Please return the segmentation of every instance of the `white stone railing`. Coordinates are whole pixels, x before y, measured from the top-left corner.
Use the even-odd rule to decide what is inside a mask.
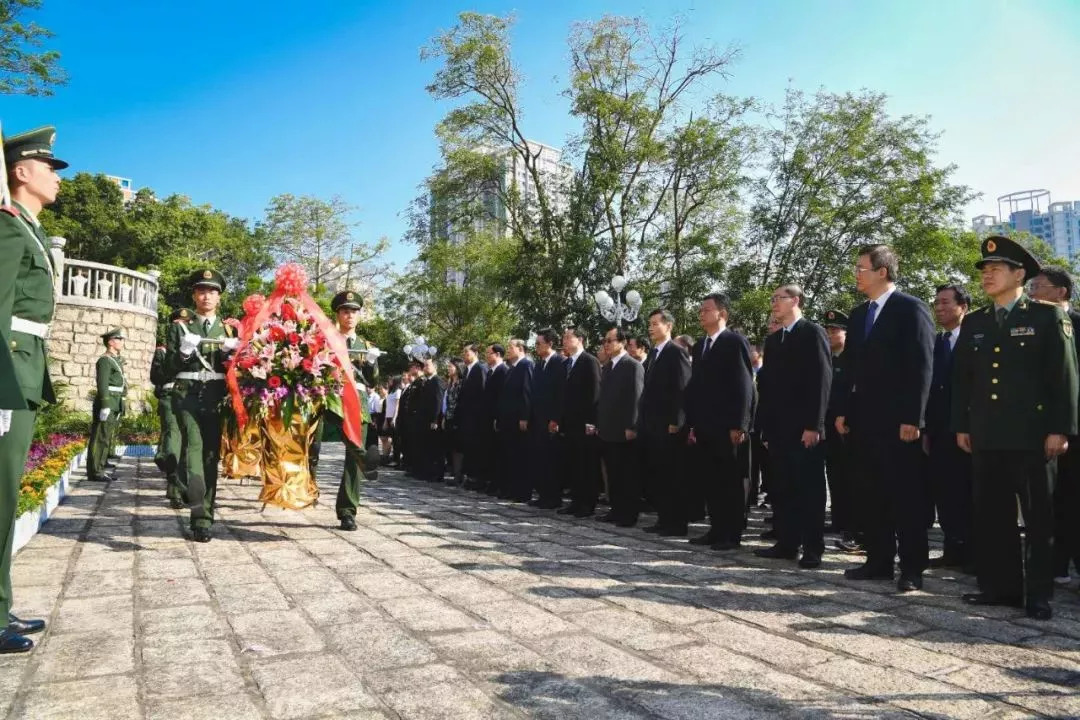
[[[68,304],[133,311],[156,316],[159,286],[159,271],[143,273],[100,263],[64,258],[63,247],[66,242],[64,238],[52,237],[51,242],[51,254],[60,270],[57,280],[56,294],[59,301]]]

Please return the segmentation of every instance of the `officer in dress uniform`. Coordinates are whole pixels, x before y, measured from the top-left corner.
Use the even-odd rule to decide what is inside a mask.
[[[54,282],[57,272],[50,255],[48,239],[37,218],[43,207],[55,202],[60,180],[56,171],[68,165],[53,156],[54,128],[46,127],[7,138],[3,143],[3,166],[0,170],[0,197],[6,198],[10,187],[11,205],[0,204],[0,323],[0,615],[8,621],[0,633],[0,653],[28,652],[34,641],[24,636],[45,630],[44,620],[22,620],[11,614],[13,601],[10,575],[15,521],[22,476],[31,443],[36,412],[43,404],[56,402],[47,366],[47,340],[55,306]]]
[[[362,302],[361,296],[354,291],[346,290],[335,295],[331,302],[331,308],[335,315],[338,330],[344,337],[354,369],[354,378],[359,390],[363,423],[362,438],[366,451],[355,445],[346,437],[343,430],[340,405],[329,405],[323,416],[323,422],[337,429],[345,444],[346,457],[335,506],[341,530],[352,531],[356,529],[355,517],[359,503],[362,477],[369,480],[376,480],[379,461],[378,440],[373,431],[367,399],[378,378],[376,358],[370,356],[371,345],[355,334]]]
[[[228,354],[235,350],[238,344],[234,331],[216,315],[225,283],[223,276],[213,268],[193,272],[189,282],[192,291],[195,311],[189,324],[175,323],[168,328],[166,366],[175,376],[171,397],[182,440],[180,480],[187,489],[193,537],[197,542],[210,542],[213,521],[222,429],[221,409],[226,393],[224,364]]]
[[[1068,437],[1077,433],[1078,376],[1072,322],[1059,306],[1032,300],[1024,291],[1024,282],[1039,273],[1039,263],[1024,247],[1006,237],[991,236],[982,241],[982,259],[975,265],[982,273],[981,284],[993,303],[966,316],[954,352],[952,421],[960,448],[972,454],[976,567],[980,592],[963,595],[966,604],[1026,606],[1027,616],[1041,621],[1051,619],[1053,506],[1052,493],[1058,457],[1068,449]],[[1022,553],[1017,521],[1017,498],[1026,526]]]
[[[113,481],[116,477],[108,474],[108,469],[115,466],[108,462],[109,453],[115,446],[121,419],[124,413],[124,398],[126,383],[121,355],[125,338],[122,328],[112,328],[101,336],[107,351],[96,361],[96,394],[93,406],[93,420],[90,434],[88,479],[92,481]]]
[[[181,437],[171,399],[171,392],[174,386],[174,374],[166,366],[166,345],[161,345],[155,350],[150,371],[150,378],[155,388],[154,393],[158,401],[158,410],[160,425],[159,441],[154,460],[159,469],[166,474],[166,496],[172,508],[178,509],[187,505],[186,488],[179,480],[179,460],[181,453]],[[192,312],[185,308],[178,308],[173,310],[169,317],[170,325],[179,323],[186,326],[193,316]]]

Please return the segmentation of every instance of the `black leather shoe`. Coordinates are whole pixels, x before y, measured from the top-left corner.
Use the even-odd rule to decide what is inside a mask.
[[[684,525],[679,527],[669,527],[659,530],[657,534],[662,537],[684,537],[688,534],[688,530]]]
[[[107,461],[107,462],[103,464],[106,469],[115,469],[118,467],[116,463],[111,461]]]
[[[581,508],[573,513],[574,518],[587,518],[593,516],[595,510],[585,508]]]
[[[528,501],[528,505],[533,507],[537,507],[539,506],[541,502],[539,498],[535,498],[537,499],[532,499]]]
[[[617,515],[611,512],[609,512],[596,518],[598,521],[608,523],[616,523],[621,522]]]
[[[354,516],[347,516],[340,518],[340,524],[339,529],[345,531],[354,531],[358,528]]]
[[[557,510],[557,514],[562,515],[572,515],[578,512],[579,508],[571,504],[561,508],[562,509]]]
[[[183,502],[178,498],[171,498],[169,501],[171,509],[181,509],[185,506]]]
[[[777,559],[794,560],[797,556],[797,550],[791,549],[777,544],[767,548],[759,548],[754,551],[754,555],[758,557],[770,559]]]
[[[923,579],[921,574],[913,574],[903,573],[900,578],[897,584],[897,591],[901,593],[910,592],[923,589]]]
[[[45,628],[46,624],[44,620],[38,619],[22,620],[9,612],[7,630],[16,634],[25,635],[42,632]]]
[[[893,568],[881,569],[864,564],[854,568],[845,569],[844,574],[845,578],[855,580],[878,580],[883,579],[892,580],[894,576]]]
[[[814,569],[820,567],[822,560],[821,555],[811,554],[803,554],[798,563],[799,567],[805,569]]]
[[[838,549],[849,554],[864,554],[865,550],[863,544],[851,534],[846,534],[839,540],[835,541],[834,546]]]
[[[711,549],[717,551],[727,551],[736,550],[741,547],[741,541],[726,540],[722,540],[710,545]]]
[[[202,543],[207,543],[211,541],[212,537],[210,529],[202,527],[195,527],[192,531],[194,541]]]
[[[1042,621],[1050,620],[1052,616],[1052,611],[1048,600],[1029,600],[1026,605],[1026,615],[1030,618]]]
[[[661,532],[664,528],[661,524],[654,524],[654,525],[643,528],[644,532],[652,534],[657,534]]]
[[[1020,597],[1013,598],[996,596],[985,593],[968,593],[961,596],[965,604],[976,606],[996,606],[1023,607],[1024,604]]]
[[[0,654],[24,653],[29,651],[34,647],[34,643],[31,639],[9,630],[5,630],[0,633]]]
[[[712,533],[706,533],[706,534],[692,538],[688,542],[693,545],[711,545],[718,541],[713,537]]]
[[[929,559],[929,568],[959,568],[963,567],[965,563],[964,559],[947,553],[940,556]]]
[[[95,482],[110,482],[116,480],[115,476],[105,473],[100,475],[92,477],[88,476],[88,480]]]
[[[366,448],[363,476],[366,480],[371,481],[377,480],[378,476],[378,469],[382,463],[381,453],[377,445],[373,445]]]

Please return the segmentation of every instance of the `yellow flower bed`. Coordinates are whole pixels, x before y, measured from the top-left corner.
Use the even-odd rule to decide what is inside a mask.
[[[21,486],[17,512],[19,515],[36,509],[44,504],[47,490],[58,482],[69,467],[72,459],[86,448],[86,440],[75,440],[51,452],[40,465],[23,476]]]

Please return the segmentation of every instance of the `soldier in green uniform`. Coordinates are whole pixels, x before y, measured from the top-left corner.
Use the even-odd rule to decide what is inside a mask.
[[[96,365],[96,394],[93,406],[93,421],[90,434],[88,479],[92,481],[113,481],[116,477],[108,474],[108,457],[115,446],[120,420],[124,412],[124,397],[126,385],[121,356],[125,338],[121,328],[112,328],[101,336],[106,348],[105,354],[98,358]]]
[[[0,313],[0,617],[7,617],[7,624],[0,633],[0,653],[27,652],[33,647],[33,641],[25,636],[45,629],[43,620],[22,620],[12,615],[11,563],[15,522],[22,475],[31,442],[36,412],[45,403],[56,402],[47,366],[47,339],[54,310],[54,279],[57,273],[48,250],[48,239],[36,217],[43,207],[56,201],[60,181],[56,171],[68,165],[53,156],[54,128],[46,127],[7,138],[3,143],[4,167],[0,168],[0,197],[6,198],[10,186],[11,205],[0,204]]]
[[[179,459],[181,452],[181,436],[172,404],[171,393],[174,386],[174,373],[168,370],[166,363],[166,345],[161,345],[155,351],[150,370],[150,379],[155,388],[154,393],[158,401],[158,411],[160,428],[159,441],[154,460],[159,469],[166,475],[166,496],[172,508],[178,509],[186,505],[186,488],[179,480]],[[177,308],[169,315],[170,325],[179,323],[186,326],[193,314],[185,308]]]
[[[166,348],[166,368],[175,374],[171,397],[181,436],[180,481],[186,486],[191,513],[191,526],[194,539],[198,542],[210,542],[213,521],[222,429],[221,406],[226,394],[224,363],[228,354],[236,349],[238,341],[232,328],[222,322],[216,313],[225,284],[223,276],[215,270],[205,269],[194,272],[190,279],[195,311],[189,324],[173,323],[168,330]]]
[[[338,331],[344,336],[355,371],[354,377],[361,394],[360,400],[363,426],[362,437],[366,451],[353,444],[345,435],[342,428],[341,404],[331,400],[323,417],[323,422],[338,432],[345,443],[346,457],[336,502],[336,512],[342,530],[351,531],[356,529],[355,517],[359,501],[362,477],[371,480],[376,479],[379,460],[378,440],[373,431],[366,395],[375,385],[378,375],[376,358],[371,357],[371,345],[355,334],[362,302],[361,295],[347,290],[336,294],[330,303],[334,313]]]
[[[966,604],[1025,606],[1028,616],[1042,621],[1051,618],[1053,509],[1052,495],[1058,457],[1068,448],[1067,437],[1077,433],[1078,375],[1071,320],[1060,307],[1032,300],[1024,292],[1024,282],[1039,273],[1039,263],[1026,249],[1008,238],[993,236],[982,241],[982,259],[975,265],[981,272],[981,285],[993,303],[966,316],[955,347],[952,418],[959,446],[973,457],[976,568],[980,592],[963,595]],[[1022,552],[1017,522],[1017,499],[1026,525]]]

